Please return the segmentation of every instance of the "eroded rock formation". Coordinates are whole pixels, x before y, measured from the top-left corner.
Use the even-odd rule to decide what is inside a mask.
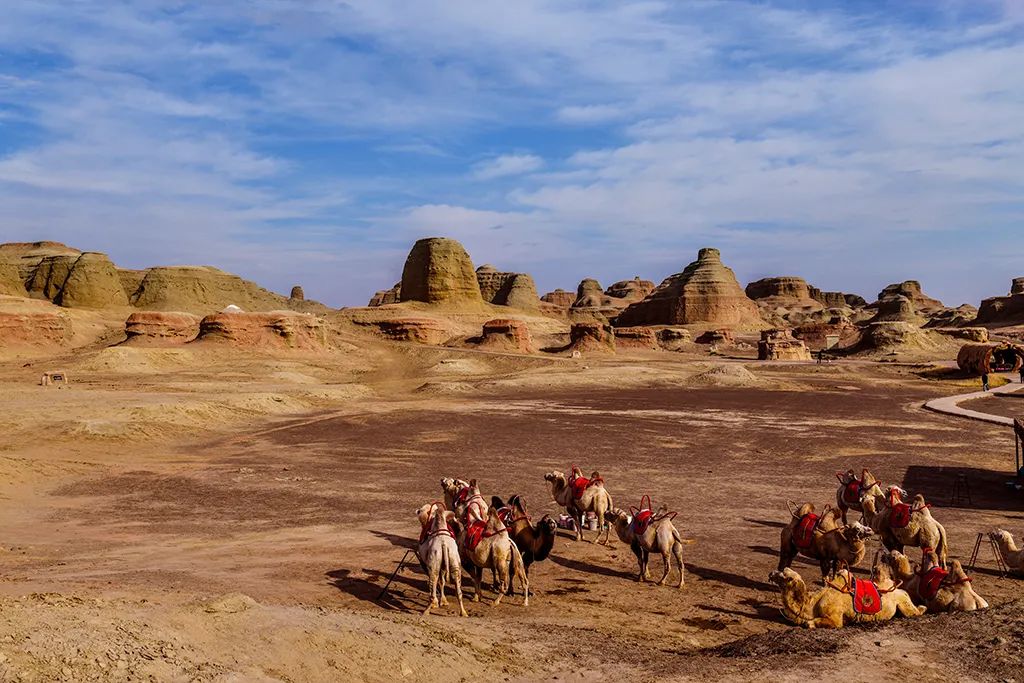
[[[88,308],[127,307],[129,302],[116,268],[106,255],[98,252],[83,252],[71,266],[68,276],[54,302],[59,305],[71,308]]]
[[[540,301],[534,281],[530,275],[524,273],[500,272],[490,265],[485,265],[477,269],[476,275],[483,300],[489,303],[529,310],[537,310]]]
[[[976,324],[993,325],[1024,323],[1024,278],[1015,278],[1011,286],[1011,292],[1008,296],[994,297],[983,300],[979,308],[976,320]]]
[[[399,303],[401,299],[401,282],[394,285],[390,290],[382,290],[375,293],[368,304],[369,307],[376,307],[384,305]]]
[[[570,330],[570,349],[584,353],[596,352],[603,353],[615,353],[615,338],[610,326],[597,322],[582,321],[572,323]]]
[[[328,344],[328,331],[324,320],[314,315],[288,311],[221,313],[209,315],[201,320],[197,342],[218,342],[253,348],[322,349]]]
[[[794,361],[811,359],[811,354],[804,342],[793,337],[789,330],[783,329],[762,331],[760,340],[758,344],[758,360],[789,360]]]
[[[525,322],[512,319],[494,319],[484,323],[479,345],[492,350],[525,353],[529,353],[534,350],[532,338],[529,328]]]
[[[470,257],[460,243],[452,239],[435,237],[422,239],[415,243],[405,263],[401,284],[401,300],[454,305],[483,303],[479,284]]]
[[[431,345],[440,345],[447,341],[451,336],[450,332],[437,320],[430,318],[406,317],[387,320],[381,320],[368,323],[376,328],[385,337],[394,341],[413,342]]]
[[[192,314],[180,312],[137,311],[131,314],[125,321],[126,343],[134,345],[155,344],[176,344],[185,343],[193,340],[199,335],[201,317]]]

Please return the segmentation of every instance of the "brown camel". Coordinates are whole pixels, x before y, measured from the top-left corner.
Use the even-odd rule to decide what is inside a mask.
[[[496,596],[491,606],[497,606],[510,586],[513,579],[518,579],[523,590],[524,606],[528,606],[529,587],[522,556],[509,535],[508,530],[498,515],[497,509],[493,507],[488,508],[486,519],[475,521],[464,526],[459,535],[459,547],[463,563],[473,578],[475,590],[473,601],[478,603],[481,598],[481,584],[483,569],[490,568],[496,579]]]
[[[847,524],[847,512],[852,509],[858,512],[862,512],[861,498],[865,495],[882,495],[882,489],[876,478],[865,468],[858,479],[852,469],[845,472],[838,472],[836,475],[839,481],[839,486],[836,492],[837,505],[840,512],[842,524]]]
[[[887,574],[882,577],[883,586],[874,585],[878,592],[873,594],[871,585],[857,586],[849,570],[838,572],[835,582],[830,582],[822,589],[810,594],[801,576],[789,567],[769,574],[769,580],[780,587],[783,605],[782,614],[787,620],[810,629],[817,628],[841,628],[847,623],[875,622],[891,620],[897,613],[907,617],[920,616],[926,612],[926,607],[916,607],[907,592],[892,586],[892,579]]]
[[[988,533],[989,538],[996,542],[998,548],[1004,562],[1009,570],[1016,573],[1024,573],[1024,549],[1018,549],[1011,534],[1007,531],[1001,529],[997,529]]]
[[[544,479],[549,483],[551,494],[555,502],[565,508],[568,514],[573,517],[576,524],[577,540],[584,540],[583,530],[587,512],[595,512],[600,525],[597,538],[600,543],[601,531],[605,531],[605,543],[609,541],[610,527],[605,518],[605,514],[613,508],[612,497],[605,487],[604,480],[596,470],[589,479],[582,477],[582,472],[574,466],[569,477],[559,471],[553,471],[544,475]]]
[[[680,577],[677,587],[681,589],[684,585],[685,568],[682,555],[682,548],[685,542],[675,527],[667,507],[663,505],[655,514],[647,508],[639,513],[650,513],[646,519],[639,519],[620,509],[615,509],[606,513],[606,519],[615,529],[617,535],[623,543],[629,545],[638,559],[639,567],[637,581],[642,582],[650,578],[649,565],[649,557],[651,552],[661,553],[665,572],[656,585],[665,585],[671,570],[671,560],[674,555],[678,565]]]
[[[476,478],[468,481],[452,478],[441,478],[441,487],[445,497],[445,503],[448,509],[455,511],[458,519],[467,524],[473,521],[481,521],[486,519],[487,513],[487,505],[479,490]]]
[[[433,503],[422,506],[416,513],[421,525],[421,534],[417,552],[421,564],[427,572],[430,589],[430,599],[422,615],[427,616],[434,606],[447,606],[447,600],[444,592],[446,579],[454,583],[460,615],[464,617],[468,615],[464,607],[461,579],[462,568],[456,536],[459,527],[454,513],[447,510],[442,503]]]
[[[902,582],[902,588],[907,591],[916,604],[927,606],[929,613],[939,613],[961,611],[971,611],[988,608],[988,603],[974,589],[970,577],[967,576],[958,560],[952,560],[949,572],[940,567],[934,552],[925,553],[922,566],[918,568],[906,555],[897,551],[888,551],[880,555],[881,563],[888,566],[897,580]]]
[[[528,577],[530,567],[533,563],[547,559],[553,547],[556,536],[557,525],[551,515],[545,515],[534,525],[522,497],[517,494],[510,497],[507,505],[497,496],[492,497],[492,505],[497,508],[502,516],[502,520],[509,529],[513,540],[522,555],[524,567]]]
[[[920,547],[924,551],[931,549],[935,551],[943,569],[947,566],[948,543],[945,528],[933,518],[923,496],[917,494],[911,503],[904,503],[901,496],[906,494],[898,487],[890,486],[884,496],[869,494],[862,497],[862,503],[864,519],[879,536],[886,549],[902,552],[905,546]]]
[[[781,530],[778,569],[780,571],[789,567],[798,554],[818,561],[823,577],[834,575],[841,565],[856,567],[863,559],[866,553],[864,539],[873,534],[871,529],[857,522],[843,526],[838,524],[839,511],[829,506],[821,516],[815,515],[813,503],[805,503],[795,512],[791,509],[791,522]]]

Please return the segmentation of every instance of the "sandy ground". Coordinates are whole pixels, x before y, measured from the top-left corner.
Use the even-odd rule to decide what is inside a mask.
[[[977,533],[998,526],[1024,533],[1022,501],[1003,486],[1012,468],[1013,435],[1005,428],[924,412],[925,399],[963,390],[915,367],[858,363],[826,365],[743,364],[665,353],[576,361],[355,343],[338,353],[262,355],[216,348],[132,349],[118,347],[52,357],[10,358],[0,374],[0,681],[101,680],[217,681],[678,680],[1024,680],[1024,613],[1018,579],[999,578],[987,545],[973,574],[975,587],[994,607],[983,614],[933,616],[829,633],[796,630],[780,619],[778,594],[765,578],[774,567],[786,500],[834,501],[835,471],[863,467],[926,497],[949,532],[953,555],[967,561]],[[636,505],[644,493],[678,511],[677,526],[696,543],[686,547],[687,583],[683,590],[636,584],[633,554],[616,539],[607,547],[559,537],[552,556],[530,572],[535,595],[526,609],[518,596],[499,605],[468,603],[469,619],[458,619],[451,607],[422,620],[425,580],[418,568],[401,571],[383,601],[376,598],[419,531],[413,509],[438,497],[440,476],[477,477],[486,496],[522,493],[534,517],[557,512],[541,477],[574,464],[601,471],[618,506]],[[66,367],[74,382],[67,390],[34,386],[41,370]],[[950,507],[952,482],[962,473],[971,484],[971,505]],[[817,566],[798,560],[794,567],[815,581]]]

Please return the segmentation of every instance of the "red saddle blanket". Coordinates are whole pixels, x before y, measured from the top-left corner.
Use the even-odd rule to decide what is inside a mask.
[[[574,500],[582,498],[584,492],[590,483],[589,479],[582,477],[577,477],[570,481],[570,485],[572,488]]]
[[[466,533],[464,540],[464,544],[467,550],[471,551],[475,549],[483,537],[487,525],[486,521],[477,521],[467,526]]]
[[[430,533],[430,524],[422,527],[421,532],[419,539],[419,543],[423,544],[422,543],[426,540]],[[448,523],[447,529],[452,538],[457,537],[454,528]]]
[[[637,512],[633,519],[632,523],[635,536],[636,535],[643,535],[649,527],[653,518],[653,511],[649,509],[644,509]]]
[[[850,504],[859,504],[860,500],[861,482],[856,480],[855,480],[846,485],[843,495],[844,502]]]
[[[930,600],[935,597],[940,587],[942,582],[948,575],[948,571],[936,565],[923,574],[920,579],[919,590],[920,596],[926,600]]]
[[[877,587],[871,580],[855,579],[853,590],[853,605],[854,609],[858,614],[871,615],[877,614],[881,608],[881,601],[879,592]]]
[[[814,531],[816,528],[819,520],[819,516],[812,513],[802,516],[793,532],[793,540],[798,549],[803,550],[809,549],[813,543]]]
[[[890,517],[889,522],[891,528],[898,529],[905,528],[910,522],[912,511],[911,505],[904,503],[893,503],[890,512]]]

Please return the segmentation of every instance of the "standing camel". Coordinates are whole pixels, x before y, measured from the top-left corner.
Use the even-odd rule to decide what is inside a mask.
[[[430,588],[430,598],[423,615],[428,615],[432,607],[448,605],[444,592],[446,579],[454,583],[460,614],[464,617],[468,616],[464,606],[461,579],[462,568],[456,536],[458,525],[454,512],[447,511],[443,503],[433,503],[422,506],[416,513],[422,528],[417,554],[428,575],[428,581]]]
[[[475,589],[473,601],[478,603],[481,598],[481,584],[483,569],[490,568],[497,581],[496,594],[492,606],[497,606],[505,592],[509,589],[512,579],[518,578],[522,587],[524,596],[524,606],[528,606],[529,584],[521,554],[510,537],[507,528],[498,515],[495,507],[488,508],[486,519],[474,521],[464,526],[459,535],[459,546],[463,561],[473,579]]]
[[[988,608],[988,603],[974,589],[971,581],[964,571],[959,560],[952,560],[949,572],[940,567],[933,551],[925,553],[922,566],[918,569],[907,556],[897,551],[889,551],[881,554],[880,559],[882,563],[888,565],[894,576],[915,602],[927,606],[929,613],[939,613],[961,611],[971,611]]]
[[[910,504],[903,502],[900,487],[890,486],[886,494],[882,496],[867,494],[862,499],[864,519],[879,536],[887,549],[902,552],[905,546],[911,546],[934,550],[942,567],[946,567],[949,548],[945,528],[930,514],[930,507],[919,493]]]
[[[595,512],[600,525],[597,536],[598,543],[601,537],[601,530],[605,531],[605,544],[609,540],[611,528],[606,519],[606,513],[613,508],[612,497],[605,487],[604,480],[596,470],[589,479],[583,477],[579,468],[574,466],[569,477],[559,471],[553,471],[544,475],[544,479],[549,483],[551,494],[555,502],[565,508],[575,521],[578,541],[584,540],[583,530],[588,512]]]
[[[863,559],[866,553],[864,539],[873,534],[871,529],[857,522],[851,525],[839,525],[837,518],[840,514],[836,508],[828,507],[820,516],[814,513],[814,505],[806,502],[794,512],[791,505],[791,521],[780,531],[780,545],[778,571],[788,568],[798,554],[819,561],[822,577],[833,576],[841,564],[851,567],[857,566]]]
[[[450,478],[441,478],[441,487],[445,497],[445,503],[449,509],[454,510],[458,518],[465,523],[487,519],[487,505],[477,486],[477,480],[473,479],[468,482],[460,479]]]
[[[655,514],[649,509],[641,509],[635,517],[620,509],[615,509],[606,513],[606,519],[614,528],[621,541],[631,547],[639,562],[639,569],[637,581],[642,582],[650,578],[649,567],[649,557],[651,552],[660,553],[663,559],[664,569],[663,575],[656,585],[665,585],[671,570],[671,560],[674,555],[679,569],[679,581],[676,588],[683,588],[685,571],[682,549],[685,542],[672,522],[673,513],[669,513],[667,507],[663,505]]]
[[[1024,573],[1024,549],[1018,549],[1011,534],[1007,531],[1001,529],[997,529],[988,533],[989,538],[996,542],[998,548],[1001,556],[1008,569],[1016,573]]]
[[[863,513],[861,499],[866,495],[882,495],[882,490],[876,478],[865,468],[858,479],[852,469],[845,472],[838,472],[836,475],[840,483],[836,493],[837,506],[840,511],[842,524],[847,524],[847,511],[852,510]]]
[[[492,505],[498,509],[504,523],[509,529],[514,543],[521,553],[525,571],[528,577],[531,564],[547,559],[555,542],[557,525],[550,515],[544,515],[537,524],[533,524],[522,496],[516,494],[510,497],[507,505],[497,496],[492,497]]]

